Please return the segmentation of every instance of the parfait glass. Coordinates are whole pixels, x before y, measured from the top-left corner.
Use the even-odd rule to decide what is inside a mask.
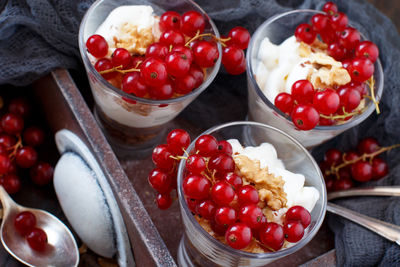
[[[157,100],[141,98],[126,93],[107,82],[95,69],[85,45],[86,41],[97,29],[107,17],[110,12],[117,7],[124,5],[151,5],[157,17],[167,10],[172,10],[181,14],[190,10],[198,11],[204,16],[206,23],[204,32],[213,34],[219,37],[219,33],[214,23],[205,12],[192,0],[178,0],[174,1],[166,0],[97,0],[88,10],[81,23],[79,33],[79,44],[80,52],[88,77],[95,104],[95,116],[106,137],[118,155],[128,155],[140,151],[149,151],[163,137],[167,123],[173,119],[189,104],[210,85],[217,74],[220,66],[222,53],[220,44],[218,42],[219,57],[214,67],[207,69],[204,82],[197,88],[188,94],[175,98],[164,100]]]
[[[302,131],[297,129],[289,116],[280,111],[265,95],[257,83],[255,72],[260,61],[258,57],[261,42],[266,36],[274,44],[280,44],[285,40],[293,35],[297,26],[302,23],[308,23],[313,15],[318,14],[324,14],[323,12],[312,10],[294,10],[274,16],[269,19],[259,26],[253,35],[249,45],[246,57],[247,63],[248,103],[248,119],[254,121],[265,123],[278,128],[294,137],[303,145],[309,149],[320,144],[357,125],[364,121],[375,109],[375,104],[371,101],[366,101],[366,106],[363,112],[355,116],[342,124],[329,126],[317,126],[313,129],[308,131]],[[379,58],[375,63],[375,71],[373,75],[375,82],[375,88],[374,88],[376,99],[379,103],[383,90],[384,78],[382,67]],[[362,39],[366,39],[362,34]]]
[[[191,212],[186,202],[182,186],[183,180],[187,171],[185,168],[186,160],[181,160],[178,171],[178,195],[181,214],[184,227],[184,234],[181,240],[178,251],[178,262],[180,266],[262,266],[278,259],[289,255],[305,246],[315,235],[318,231],[324,219],[327,201],[326,196],[326,190],[324,180],[320,170],[316,162],[306,149],[297,141],[292,137],[280,130],[267,125],[255,122],[243,121],[223,124],[212,128],[201,134],[209,134],[215,137],[219,140],[236,139],[244,146],[257,146],[265,142],[271,143],[276,149],[278,156],[283,162],[286,168],[290,171],[303,174],[306,178],[305,185],[314,187],[318,190],[320,197],[311,213],[311,224],[307,229],[302,239],[291,247],[274,252],[257,254],[234,249],[222,243],[207,233],[197,221]],[[189,154],[194,153],[195,139],[189,146],[187,151]]]

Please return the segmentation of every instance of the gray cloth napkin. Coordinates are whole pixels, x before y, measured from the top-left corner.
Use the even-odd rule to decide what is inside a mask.
[[[78,32],[80,20],[92,1],[88,0],[73,1],[69,0],[9,0],[0,4],[0,84],[8,83],[16,85],[26,85],[46,74],[56,67],[77,68],[84,72],[79,58],[78,45]],[[355,147],[360,137],[375,136],[383,146],[400,143],[400,95],[399,91],[400,77],[400,38],[396,29],[390,20],[365,1],[357,0],[352,1],[338,0],[339,10],[345,12],[358,29],[378,45],[385,76],[385,87],[380,106],[382,113],[378,116],[374,114],[361,124],[313,150],[314,156],[320,161],[325,150],[334,146],[344,150]],[[337,261],[339,266],[400,266],[400,247],[355,224],[335,216],[328,215],[328,222],[335,235],[335,241],[337,252]],[[179,117],[189,120],[196,119],[198,127],[206,128],[228,121],[245,119],[247,112],[247,95],[245,75],[233,77],[226,74],[222,71],[207,90],[190,105]],[[237,25],[246,26],[252,33],[266,19],[278,13],[299,8],[321,9],[324,2],[316,0],[219,0],[198,0],[197,3],[204,8],[216,23],[221,33],[227,33],[230,28]],[[336,201],[341,205],[378,219],[400,225],[400,213],[395,211],[400,208],[400,198],[369,197],[348,199]],[[390,185],[400,185],[400,151],[392,151],[384,157],[391,168],[389,176],[379,181],[369,184]]]

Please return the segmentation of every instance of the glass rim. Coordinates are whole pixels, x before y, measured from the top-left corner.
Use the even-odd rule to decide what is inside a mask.
[[[235,121],[215,126],[203,132],[193,140],[187,149],[187,153],[194,149],[196,140],[202,135],[207,134],[211,134],[218,130],[232,126],[254,126],[266,128],[277,132],[285,136],[301,149],[312,163],[319,174],[319,177],[322,184],[323,191],[320,197],[322,202],[322,208],[318,215],[318,218],[314,227],[311,231],[298,242],[292,246],[278,251],[263,253],[252,253],[234,249],[227,245],[219,241],[213,237],[200,225],[192,214],[186,202],[182,188],[183,178],[183,172],[185,167],[186,159],[181,160],[179,164],[177,182],[177,188],[179,204],[181,209],[189,219],[190,223],[200,232],[205,236],[207,240],[211,242],[221,250],[225,250],[231,254],[237,254],[237,255],[253,259],[264,259],[275,258],[277,259],[292,254],[302,248],[312,240],[319,230],[325,218],[327,202],[327,193],[324,179],[321,170],[313,157],[303,145],[294,138],[281,130],[266,124],[252,121]]]
[[[222,57],[222,49],[221,44],[217,41],[217,47],[219,52],[219,56],[217,61],[214,66],[212,72],[207,77],[207,78],[200,86],[189,93],[178,97],[163,100],[159,100],[143,98],[131,95],[113,86],[98,73],[90,61],[86,47],[86,40],[84,40],[84,28],[89,17],[97,6],[108,0],[96,0],[90,7],[86,12],[80,24],[79,31],[78,40],[80,53],[84,64],[96,78],[101,84],[118,95],[127,99],[141,103],[156,105],[177,103],[198,95],[204,91],[212,82],[215,78],[219,71],[221,63]],[[202,8],[196,3],[192,0],[182,0],[187,2],[195,7],[203,13],[202,15],[209,21],[213,34],[215,34],[217,38],[221,38],[219,32],[214,22]]]
[[[321,14],[325,14],[325,12],[311,9],[298,9],[278,14],[271,17],[262,23],[256,30],[252,36],[246,55],[246,70],[248,79],[252,84],[257,94],[264,103],[287,121],[293,124],[291,118],[280,110],[272,103],[269,100],[263,93],[254,77],[254,72],[252,66],[253,61],[251,55],[253,52],[256,37],[260,36],[263,29],[277,20],[286,16],[299,13]],[[345,130],[358,124],[365,120],[375,110],[375,106],[373,102],[369,100],[366,110],[360,114],[353,116],[353,118],[339,125],[323,126],[318,125],[310,131],[344,130]],[[375,68],[373,76],[380,76],[379,84],[375,84],[376,89],[375,94],[376,101],[379,103],[383,92],[384,82],[384,75],[382,66],[379,57],[374,64]],[[364,35],[360,32],[362,39],[367,40]],[[348,25],[352,26],[351,21]]]

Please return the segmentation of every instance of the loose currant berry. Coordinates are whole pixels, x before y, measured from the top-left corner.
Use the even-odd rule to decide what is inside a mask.
[[[186,55],[187,58],[190,63],[191,64],[192,64],[193,58],[193,53],[191,49],[183,45],[177,45],[176,47],[175,45],[171,51],[172,52],[180,52]]]
[[[318,33],[320,33],[326,30],[329,24],[329,18],[327,15],[321,14],[317,14],[312,16],[311,21],[313,28],[314,31]]]
[[[170,195],[170,192],[166,192],[168,193],[162,193],[164,194],[158,193],[156,197],[156,202],[159,209],[164,210],[168,209],[171,205],[172,203],[172,199]]]
[[[229,74],[234,75],[238,75],[244,73],[246,70],[246,61],[244,56],[241,61],[238,65],[224,65],[225,69]]]
[[[342,153],[340,150],[333,148],[328,150],[327,150],[324,155],[324,161],[329,167],[331,166],[335,166],[339,165],[342,161]]]
[[[241,177],[238,175],[232,172],[233,173],[226,173],[224,176],[223,180],[225,181],[234,187],[235,190],[239,190],[242,186],[243,182]],[[257,192],[257,196],[258,198],[258,194]],[[251,202],[252,201],[248,202],[251,203]],[[237,191],[239,192],[241,191]]]
[[[328,15],[332,15],[338,12],[338,8],[337,5],[330,1],[328,2],[326,2],[323,7],[322,11],[327,13]]]
[[[354,109],[358,107],[361,101],[361,97],[360,93],[356,90],[349,87],[341,87],[338,91],[339,96],[340,100],[340,106],[344,108],[346,112],[350,112],[354,110]],[[343,108],[339,108],[340,111]]]
[[[190,69],[189,71],[189,75],[190,75],[194,78],[195,84],[194,83],[194,88],[198,88],[203,82],[204,78],[204,73],[202,69],[198,66],[196,64],[192,64]]]
[[[172,159],[172,154],[169,150],[167,144],[162,144],[155,147],[152,153],[152,159],[154,164],[160,169],[168,172],[173,169],[175,162],[173,158]]]
[[[151,87],[148,89],[150,97],[153,99],[162,100],[166,99],[170,99],[173,96],[174,92],[174,86],[173,82],[169,79],[167,79],[167,81],[163,84],[159,86],[155,86]]]
[[[237,218],[237,216],[236,212],[233,208],[229,207],[220,207],[216,209],[214,218],[216,223],[219,225],[225,226],[229,226],[235,223]]]
[[[235,196],[235,192],[231,185],[224,181],[219,181],[213,185],[211,192],[211,197],[214,203],[219,206],[228,206],[233,200]]]
[[[159,42],[156,42],[147,47],[145,56],[148,58],[152,57],[160,60],[163,61],[168,53],[168,48],[166,45]]]
[[[373,176],[373,169],[372,165],[368,162],[364,161],[356,161],[351,167],[351,173],[354,180],[361,182],[365,182],[371,180]]]
[[[338,12],[330,16],[330,25],[334,31],[341,31],[345,29],[347,26],[348,22],[348,18],[345,13],[341,12]]]
[[[37,161],[38,157],[37,153],[34,148],[28,146],[24,146],[24,147],[18,149],[16,153],[15,158],[17,165],[22,168],[29,168],[33,166]]]
[[[208,197],[211,186],[210,182],[206,177],[202,175],[193,174],[186,177],[183,182],[183,189],[186,196],[193,199],[204,199]]]
[[[335,60],[340,61],[344,59],[346,55],[346,52],[345,48],[340,45],[340,43],[333,43],[329,45],[327,51],[328,55],[334,58]]]
[[[344,29],[339,36],[339,40],[341,45],[348,50],[352,50],[357,46],[360,41],[361,37],[358,31],[355,29],[351,27],[348,27]]]
[[[308,24],[304,23],[299,25],[298,25],[295,31],[295,36],[297,40],[297,41],[306,43],[307,44],[311,44],[315,41],[316,37],[316,34],[312,28],[312,26]]]
[[[24,127],[24,122],[23,118],[19,115],[11,113],[6,113],[1,119],[1,126],[4,131],[9,134],[14,135],[22,132],[22,131]]]
[[[204,41],[199,41],[193,49],[194,61],[197,65],[203,68],[209,68],[214,66],[217,61],[219,57],[219,53],[216,45],[211,43],[212,42]]]
[[[239,220],[247,225],[251,228],[254,229],[258,229],[261,225],[261,220],[263,216],[262,210],[256,205],[254,204],[249,204],[251,205],[242,206],[239,213]]]
[[[177,129],[170,131],[167,137],[168,150],[175,155],[182,155],[184,151],[189,145],[191,141],[189,134],[184,130],[182,129]]]
[[[250,243],[252,239],[252,232],[250,228],[246,225],[242,223],[237,223],[228,228],[225,235],[225,239],[228,245],[235,249],[242,249],[248,246]]]
[[[147,58],[141,65],[141,69],[140,73],[141,77],[142,78],[144,83],[149,86],[160,86],[167,82],[168,76],[167,70],[164,62],[154,58]]]
[[[39,186],[43,186],[48,184],[52,181],[53,177],[54,171],[53,167],[48,163],[46,162],[40,162],[31,168],[30,172],[30,176],[33,182]]]
[[[218,152],[228,154],[226,155],[232,156],[232,154],[233,150],[231,145],[228,141],[224,140],[222,140],[218,142]]]
[[[319,114],[316,109],[312,106],[308,104],[300,104],[296,106],[295,106],[292,112],[291,117],[292,115],[292,120],[296,127],[301,130],[310,130],[312,129],[318,124],[319,120]]]
[[[108,44],[106,40],[100,35],[99,35],[96,34],[89,37],[86,43],[86,47],[89,53],[93,55],[93,56],[97,58],[101,58],[106,56],[108,52]]]
[[[283,228],[284,229],[285,239],[289,242],[293,243],[297,242],[301,240],[304,234],[304,228],[302,224],[298,221],[286,221]]]
[[[33,250],[41,252],[45,250],[47,243],[47,237],[46,232],[39,228],[34,228],[27,234],[26,239],[29,245]]]
[[[196,213],[204,218],[208,220],[210,220],[214,218],[214,215],[217,208],[215,204],[210,200],[205,200],[200,202],[199,202],[197,206],[196,207]]]
[[[4,188],[7,192],[8,194],[12,194],[16,193],[20,190],[21,186],[21,183],[19,177],[14,174],[8,174],[4,176],[3,175],[3,180],[2,184]]]
[[[298,102],[300,104],[305,104],[312,103],[315,91],[313,86],[312,83],[307,80],[299,80],[292,84],[291,91],[292,98]]]
[[[212,155],[208,163],[208,169],[212,172],[216,171],[215,172],[216,176],[221,176],[227,173],[232,172],[235,170],[235,163],[232,157],[224,153],[218,153],[220,154]]]
[[[374,180],[378,180],[382,178],[387,175],[389,171],[387,163],[382,159],[378,157],[374,157],[372,161],[372,167],[373,175],[372,179]]]
[[[35,226],[36,224],[36,219],[35,215],[31,212],[27,211],[24,211],[17,214],[14,220],[14,225],[18,233],[23,236],[27,235]]]
[[[113,53],[111,56],[111,61],[114,67],[117,67],[122,66],[122,69],[126,69],[130,67],[132,60],[132,58],[130,54],[127,49],[121,48],[117,48]]]
[[[379,55],[379,50],[378,48],[373,42],[369,41],[361,41],[357,46],[355,50],[355,56],[358,58],[366,58],[370,60],[373,64],[376,61]]]
[[[358,145],[357,148],[360,154],[369,154],[379,150],[380,146],[378,142],[375,138],[371,137],[368,137],[361,140]]]
[[[301,206],[292,206],[286,213],[286,218],[284,218],[288,221],[298,221],[302,224],[304,228],[306,228],[310,225],[311,221],[311,216],[308,210]]]
[[[192,75],[188,74],[187,73],[184,77],[178,78],[175,79],[174,84],[176,93],[181,94],[187,94],[191,92],[191,91],[195,89],[196,80],[195,79]]]
[[[334,179],[333,182],[333,190],[336,191],[347,190],[353,187],[354,186],[353,182],[351,178],[348,178],[340,177],[340,179]]]
[[[96,71],[100,72],[112,69],[113,68],[113,64],[112,63],[109,59],[105,58],[101,58],[95,63],[94,68],[95,66]],[[105,79],[108,80],[115,78],[117,74],[117,72],[113,71],[114,72],[104,73],[100,75]]]
[[[374,66],[372,62],[369,59],[365,58],[354,58],[351,63],[347,69],[353,81],[359,82],[361,83],[365,81],[371,77],[373,75],[374,71]]]
[[[280,110],[285,113],[288,114],[290,114],[292,110],[294,105],[294,101],[291,95],[287,93],[279,93],[276,97],[274,101],[275,106]]]
[[[243,50],[235,46],[228,46],[224,48],[223,49],[222,60],[222,64],[226,67],[227,71],[229,69],[232,69],[232,67],[235,67],[241,63],[245,56]]]
[[[149,174],[148,179],[151,186],[160,193],[165,193],[170,191],[171,189],[171,182],[172,184],[171,178],[168,174],[161,170],[162,169],[154,168]]]
[[[11,165],[11,161],[8,156],[9,155],[0,154],[0,175],[3,175],[9,172],[9,169]]]
[[[260,240],[263,244],[275,251],[276,251],[282,248],[284,241],[284,234],[282,226],[278,224],[273,222],[268,222],[270,223],[267,223],[261,228],[259,232]]]
[[[257,189],[251,185],[243,185],[239,190],[237,194],[238,194],[238,199],[241,206],[253,204],[258,204],[259,200],[259,195]]]
[[[135,72],[131,72],[133,73],[128,73],[124,75],[122,80],[121,87],[122,90],[127,93],[132,94],[138,97],[142,97],[146,95],[148,93],[148,89],[145,83],[142,78],[141,78],[139,73]]]
[[[183,14],[181,18],[181,28],[180,28],[183,33],[189,37],[191,37],[195,36],[197,32],[201,33],[204,31],[205,25],[205,20],[203,16],[199,12],[191,10]]]
[[[191,63],[185,54],[181,52],[171,52],[166,56],[165,61],[165,62],[167,69],[168,74],[178,78],[186,76],[190,68]]]
[[[206,164],[204,159],[202,156],[195,154],[190,156],[189,156],[186,161],[186,168],[190,173],[197,174],[201,174],[206,168]]]
[[[26,144],[33,147],[38,146],[42,144],[44,140],[44,132],[41,128],[34,126],[33,126],[26,129],[23,134],[23,139]]]
[[[328,88],[328,89],[321,91],[315,93],[313,101],[313,105],[316,110],[321,114],[327,115],[334,114],[338,109],[340,105],[340,98],[336,91]]]
[[[25,118],[26,117],[29,115],[31,108],[30,104],[27,99],[23,98],[16,98],[11,100],[8,107],[8,111],[11,113],[16,114]]]
[[[218,141],[213,136],[209,135],[202,135],[197,139],[195,143],[195,147],[196,151],[198,151],[200,155],[207,157],[209,157],[213,155],[218,152]]]
[[[180,14],[174,11],[167,11],[161,15],[159,24],[161,31],[172,30],[179,30],[180,28],[180,23],[181,19]]]
[[[161,34],[159,42],[162,44],[166,45],[168,48],[171,44],[173,46],[180,45],[184,45],[185,40],[183,34],[180,32],[176,30],[167,30]]]
[[[228,34],[228,37],[230,37],[229,44],[232,44],[236,46],[240,49],[245,50],[243,49],[247,49],[250,39],[250,34],[246,28],[238,26],[231,29]]]

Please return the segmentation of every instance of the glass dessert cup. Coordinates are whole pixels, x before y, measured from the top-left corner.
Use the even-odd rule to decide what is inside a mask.
[[[294,137],[304,146],[308,149],[320,144],[357,125],[364,121],[375,109],[375,104],[371,101],[367,101],[365,110],[348,121],[342,124],[329,126],[317,126],[313,129],[308,131],[302,131],[297,129],[289,116],[280,111],[264,94],[257,83],[255,75],[256,68],[259,61],[257,58],[261,42],[267,36],[273,44],[280,44],[289,37],[294,35],[295,30],[298,25],[302,23],[309,22],[312,16],[316,14],[323,14],[323,12],[312,10],[296,10],[274,16],[266,21],[255,31],[250,42],[246,57],[247,62],[248,103],[249,108],[248,113],[248,119],[254,121],[265,123],[278,128]],[[375,71],[373,75],[375,82],[375,97],[379,103],[383,90],[384,77],[381,64],[378,58],[374,65]],[[362,39],[366,39],[362,34]]]
[[[79,33],[79,45],[80,51],[88,77],[95,103],[95,116],[99,124],[110,143],[116,151],[118,155],[128,155],[132,152],[145,151],[150,151],[154,145],[162,138],[165,131],[165,124],[173,119],[202,92],[209,86],[217,74],[221,63],[221,57],[222,53],[221,46],[218,42],[219,57],[214,67],[207,69],[204,80],[200,87],[185,95],[175,98],[164,100],[157,100],[141,98],[126,93],[110,84],[95,70],[94,66],[90,60],[86,47],[86,41],[97,29],[113,9],[122,5],[150,5],[154,10],[155,15],[159,16],[164,12],[168,10],[172,10],[182,14],[187,11],[192,10],[200,12],[206,20],[204,33],[211,33],[219,37],[218,30],[213,22],[204,11],[197,4],[190,0],[180,0],[176,1],[160,0],[150,0],[146,1],[130,0],[98,0],[89,8],[81,23]]]
[[[181,160],[178,171],[178,195],[182,219],[184,226],[184,235],[181,240],[178,251],[178,262],[180,266],[263,266],[273,261],[291,254],[305,246],[315,235],[318,231],[323,221],[326,210],[326,190],[324,180],[317,164],[307,150],[297,141],[292,137],[278,129],[261,123],[244,121],[242,122],[232,122],[214,127],[201,134],[211,134],[219,140],[236,139],[241,143],[243,147],[250,146],[257,146],[265,142],[271,143],[276,149],[278,156],[283,162],[285,166],[289,171],[303,174],[306,178],[305,185],[314,187],[318,190],[320,197],[311,213],[311,224],[306,230],[303,238],[291,247],[274,252],[257,254],[234,249],[220,242],[205,231],[192,214],[186,202],[182,186],[183,181],[186,170],[185,168],[186,160]],[[187,151],[189,154],[193,151],[196,139],[192,141]]]

